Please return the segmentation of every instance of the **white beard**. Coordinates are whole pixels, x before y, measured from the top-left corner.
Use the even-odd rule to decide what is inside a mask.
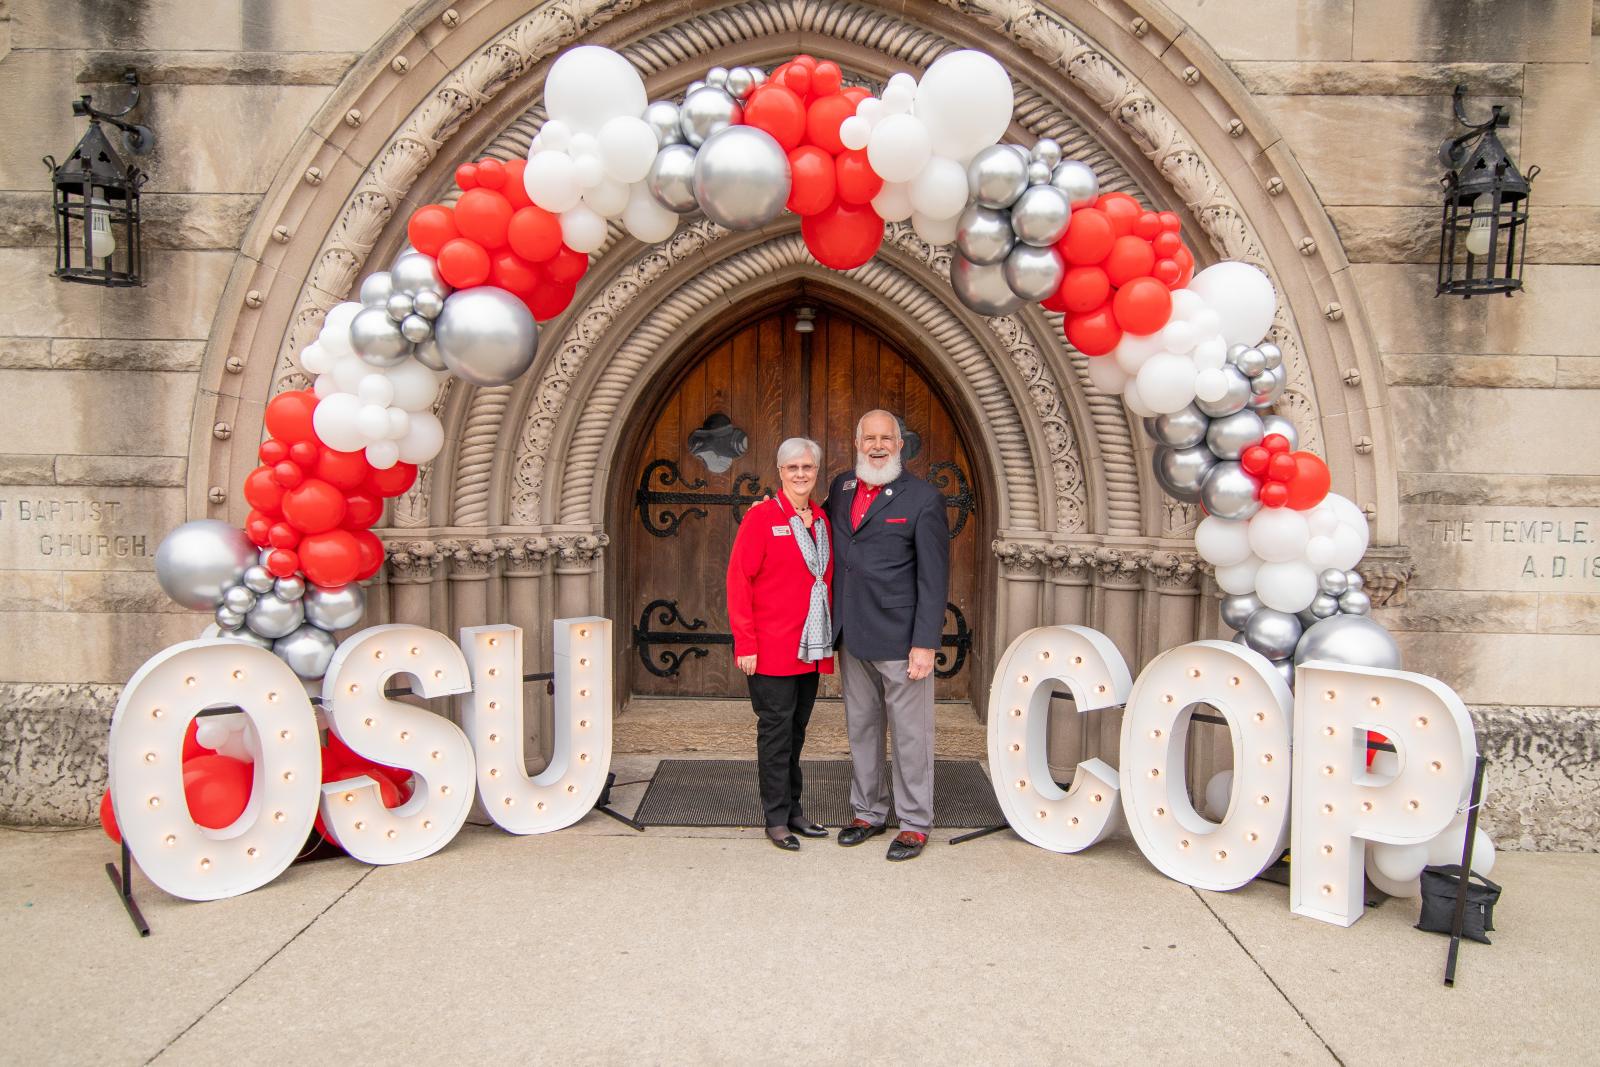
[[[883,486],[895,481],[902,474],[902,462],[898,455],[891,457],[883,468],[874,468],[865,453],[857,452],[856,476],[859,481],[872,486]]]

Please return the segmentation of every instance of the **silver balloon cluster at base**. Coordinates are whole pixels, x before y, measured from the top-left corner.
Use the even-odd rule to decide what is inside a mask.
[[[1237,631],[1233,640],[1267,657],[1292,689],[1295,665],[1308,660],[1321,660],[1353,665],[1398,669],[1401,663],[1398,645],[1385,628],[1367,616],[1372,605],[1359,572],[1329,569],[1319,575],[1319,591],[1309,607],[1293,614],[1266,607],[1255,594],[1227,594],[1221,600],[1221,617],[1226,624]]]
[[[334,632],[354,626],[361,620],[365,607],[365,590],[353,583],[337,587],[319,587],[296,575],[276,578],[263,564],[268,553],[255,548],[241,530],[218,520],[194,520],[177,527],[161,542],[156,555],[156,575],[164,591],[183,607],[212,612],[219,636],[243,641],[274,652],[302,679],[313,683],[324,675],[336,648]]]
[[[440,318],[452,288],[440,278],[433,258],[410,250],[398,257],[390,270],[373,273],[364,280],[359,291],[361,308],[349,325],[351,349],[366,362],[379,367],[394,366],[413,354],[435,371],[447,368],[433,341],[436,321]]]

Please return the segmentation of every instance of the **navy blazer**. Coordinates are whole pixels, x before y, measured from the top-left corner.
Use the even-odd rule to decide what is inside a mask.
[[[850,520],[858,481],[852,470],[835,478],[824,505],[834,539],[833,618],[835,645],[864,660],[907,660],[912,647],[939,649],[948,593],[949,536],[945,500],[929,483],[906,472],[878,493],[857,530]]]

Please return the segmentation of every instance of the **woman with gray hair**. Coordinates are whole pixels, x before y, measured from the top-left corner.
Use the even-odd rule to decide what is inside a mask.
[[[777,465],[782,491],[750,508],[740,523],[727,572],[727,604],[737,666],[746,674],[758,725],[757,742],[760,789],[768,838],[781,850],[798,851],[797,835],[826,838],[828,831],[805,816],[801,804],[801,752],[821,673],[833,673],[831,603],[832,551],[827,518],[809,498],[821,472],[822,449],[814,440],[792,437],[778,446]]]

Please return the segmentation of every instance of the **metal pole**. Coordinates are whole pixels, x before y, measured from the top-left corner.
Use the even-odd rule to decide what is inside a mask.
[[[1485,767],[1485,760],[1480,754],[1476,761],[1475,773],[1471,793],[1456,900],[1444,979],[1444,985],[1453,987],[1465,913],[1475,834],[1477,826]]]

